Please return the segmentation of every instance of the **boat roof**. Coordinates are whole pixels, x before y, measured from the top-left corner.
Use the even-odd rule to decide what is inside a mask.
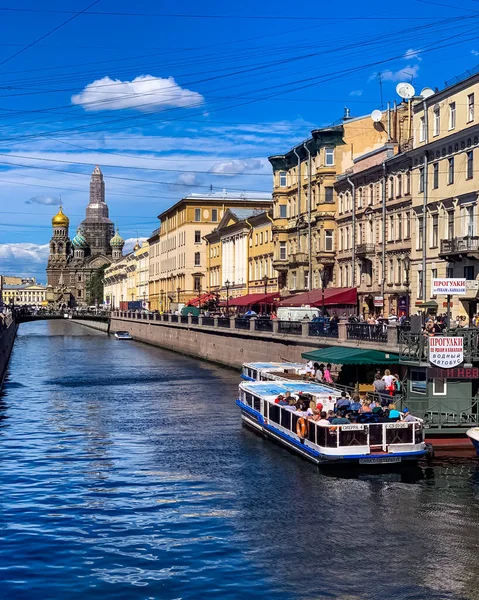
[[[294,394],[300,392],[316,396],[327,395],[341,395],[340,391],[333,388],[316,383],[301,382],[275,381],[265,381],[263,382],[244,382],[239,385],[246,391],[264,397],[276,397],[280,394],[284,394],[288,391]]]
[[[304,369],[307,365],[304,363],[297,363],[283,362],[285,363],[277,362],[253,362],[251,363],[244,363],[242,367],[246,367],[258,370],[283,369]]]

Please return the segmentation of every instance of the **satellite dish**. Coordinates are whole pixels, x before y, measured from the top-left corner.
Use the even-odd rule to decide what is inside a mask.
[[[426,87],[421,90],[420,94],[424,99],[428,98],[433,95],[435,94],[434,90],[428,87]]]
[[[415,90],[413,86],[410,84],[406,82],[400,82],[396,87],[396,91],[398,95],[404,99],[408,99],[412,98],[415,94]]]
[[[376,109],[371,114],[371,119],[376,123],[380,122],[382,118],[382,113],[381,111]]]

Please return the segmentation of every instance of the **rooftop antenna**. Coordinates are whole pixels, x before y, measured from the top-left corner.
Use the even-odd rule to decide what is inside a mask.
[[[428,87],[426,87],[421,90],[420,95],[425,99],[430,97],[431,96],[435,93],[433,89]]]
[[[396,91],[399,96],[405,100],[407,100],[408,106],[408,113],[409,133],[408,137],[410,140],[412,133],[411,110],[411,100],[415,94],[415,90],[413,86],[409,83],[405,82],[399,82],[396,87]]]
[[[378,73],[378,77],[380,92],[380,106],[382,110],[384,108],[383,95],[382,82],[383,80],[382,73]]]

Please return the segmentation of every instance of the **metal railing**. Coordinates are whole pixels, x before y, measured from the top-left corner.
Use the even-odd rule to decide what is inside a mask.
[[[243,318],[239,317],[235,319],[235,327],[236,329],[249,330],[250,328],[250,320],[247,318]]]
[[[302,321],[278,321],[278,333],[288,334],[293,335],[302,335]]]
[[[214,317],[203,317],[202,320],[202,324],[206,326],[214,326]]]
[[[339,332],[337,323],[321,322],[310,322],[308,327],[310,336],[319,336],[324,337],[337,338]]]
[[[256,319],[255,322],[255,331],[263,331],[272,332],[273,330],[273,321],[272,321],[268,319]]]
[[[346,325],[347,333],[347,339],[350,339],[366,341],[374,341],[384,343],[386,343],[388,338],[387,333],[387,326],[384,324],[371,325],[367,323],[349,323]]]
[[[413,333],[409,331],[401,331],[399,334],[399,350],[401,362],[427,362],[429,354],[429,337],[423,332],[417,333]],[[435,334],[434,337],[443,336],[459,336],[463,338],[463,344],[464,362],[470,362],[479,359],[479,329],[471,328],[464,329],[459,328],[446,332]]]
[[[231,322],[230,318],[228,317],[219,317],[218,320],[218,327],[226,328],[230,328]]]
[[[443,254],[450,254],[461,253],[470,251],[475,252],[479,251],[479,236],[466,236],[464,237],[456,237],[452,239],[447,239],[441,240],[440,253]]]
[[[374,254],[375,252],[375,245],[371,243],[362,243],[364,244],[359,244],[356,248],[356,253],[358,256],[365,255]]]

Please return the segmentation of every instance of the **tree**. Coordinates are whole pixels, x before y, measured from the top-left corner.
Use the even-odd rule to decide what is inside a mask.
[[[103,302],[104,286],[104,276],[105,270],[108,265],[104,265],[93,272],[90,277],[89,281],[87,285],[87,298],[88,304],[93,304],[96,300],[99,304]]]

